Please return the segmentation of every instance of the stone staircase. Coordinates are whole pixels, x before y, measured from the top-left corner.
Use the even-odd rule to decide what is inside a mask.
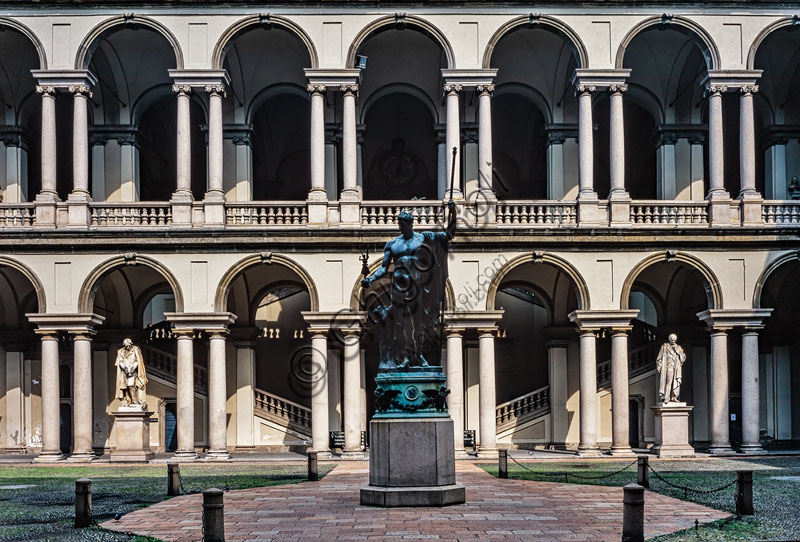
[[[254,392],[255,415],[294,432],[309,438],[311,437],[311,410],[308,408],[255,387]]]

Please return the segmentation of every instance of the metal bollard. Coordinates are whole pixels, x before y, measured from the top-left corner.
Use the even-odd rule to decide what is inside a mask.
[[[637,462],[637,466],[638,470],[637,475],[637,484],[645,488],[649,488],[649,457],[645,456],[639,456]]]
[[[215,488],[211,488],[203,491],[203,513],[202,517],[203,537],[203,542],[224,542],[225,538],[224,531],[224,514],[223,491]]]
[[[736,512],[740,515],[754,515],[753,500],[753,474],[752,470],[737,470],[736,491]]]
[[[92,504],[91,501],[91,480],[86,478],[76,479],[75,488],[75,514],[74,527],[81,528],[90,526],[92,522],[91,513]]]
[[[498,450],[499,464],[499,469],[498,478],[508,479],[508,450],[504,449]]]
[[[319,481],[318,469],[318,465],[317,452],[308,452],[308,481]]]
[[[644,488],[637,484],[629,484],[623,487],[624,494],[623,499],[623,519],[622,542],[644,542]]]
[[[169,462],[167,465],[168,496],[176,496],[180,495],[180,467],[178,463]]]

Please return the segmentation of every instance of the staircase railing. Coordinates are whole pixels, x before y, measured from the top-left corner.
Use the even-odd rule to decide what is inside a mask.
[[[152,375],[174,384],[177,385],[177,358],[173,355],[148,345],[144,345],[141,347],[147,371]],[[208,380],[207,368],[194,364],[194,380],[195,390],[205,395],[207,392]]]
[[[499,405],[496,408],[496,420],[497,430],[500,431],[516,424],[523,418],[529,418],[546,414],[550,412],[550,389],[548,385]]]
[[[311,410],[308,408],[260,389],[254,389],[255,409],[258,414],[265,418],[302,434],[310,436],[311,432]]]
[[[628,356],[628,378],[630,379],[655,369],[656,363],[656,358],[660,345],[658,342],[652,342],[639,348],[629,351]],[[597,385],[598,389],[605,389],[611,386],[611,360],[607,360],[597,365]]]

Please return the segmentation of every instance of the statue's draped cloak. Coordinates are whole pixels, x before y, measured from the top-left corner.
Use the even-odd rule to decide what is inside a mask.
[[[124,391],[127,387],[126,377],[124,372],[120,366],[120,362],[124,359],[134,358],[138,363],[137,377],[135,383],[135,388],[138,390],[144,389],[147,383],[147,379],[145,367],[141,351],[138,346],[134,346],[128,351],[123,347],[118,350],[117,357],[115,361],[115,367],[117,368],[116,389],[116,399],[124,399]]]
[[[448,272],[447,268],[448,240],[447,233],[424,231],[422,244],[416,249],[395,257],[391,291],[391,304],[375,309],[382,321],[379,328],[380,358],[379,369],[385,369],[423,365],[441,366],[441,312],[444,300]],[[387,243],[387,249],[401,237]]]

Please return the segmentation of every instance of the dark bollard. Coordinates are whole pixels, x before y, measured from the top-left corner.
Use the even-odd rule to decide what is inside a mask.
[[[91,517],[91,480],[86,478],[76,479],[75,492],[75,516],[74,527],[81,528],[90,526],[92,522]]]
[[[204,536],[203,542],[224,542],[225,538],[224,531],[224,514],[223,491],[215,488],[211,488],[203,491],[203,510],[202,523]]]
[[[508,450],[502,449],[498,450],[499,462],[499,469],[498,478],[508,479]]]
[[[317,452],[308,452],[308,481],[319,481],[318,468]]]
[[[180,495],[180,467],[178,463],[173,463],[171,462],[167,464],[168,470],[167,474],[168,480],[168,496],[176,496]]]
[[[638,470],[637,477],[637,484],[645,488],[649,488],[649,457],[645,456],[639,456],[637,463]]]
[[[736,497],[736,512],[740,515],[754,515],[753,502],[753,475],[752,470],[737,470]]]
[[[637,484],[629,484],[623,487],[624,492],[623,501],[623,519],[622,542],[644,542],[644,488]]]

